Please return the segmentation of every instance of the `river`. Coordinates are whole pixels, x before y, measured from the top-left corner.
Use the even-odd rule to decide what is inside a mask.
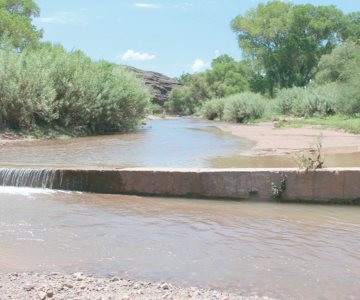
[[[180,285],[210,287],[239,291],[246,295],[256,294],[286,299],[356,299],[360,293],[360,206],[338,206],[243,202],[212,200],[175,199],[77,193],[25,188],[0,187],[0,272],[22,272],[27,271],[50,272],[54,271],[71,272],[79,271],[101,275],[117,274],[132,278],[157,281],[166,280]],[[198,120],[184,119],[180,120],[152,121],[135,133],[63,140],[39,141],[12,145],[0,148],[0,164],[21,166],[124,167],[140,166],[175,167],[209,167],[222,161],[229,164],[229,157],[236,155],[243,149],[251,146],[251,142],[223,133],[211,123]]]
[[[286,204],[153,198],[57,192],[53,191],[2,187],[0,191],[0,264],[2,272],[36,271],[40,272],[55,271],[70,272],[81,271],[100,275],[117,274],[132,278],[157,281],[165,280],[186,286],[202,286],[239,291],[246,295],[255,294],[287,299],[350,299],[360,295],[360,207]]]

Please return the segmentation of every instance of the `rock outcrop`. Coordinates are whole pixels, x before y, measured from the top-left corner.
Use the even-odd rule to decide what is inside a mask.
[[[178,88],[182,86],[178,81],[162,74],[156,72],[148,71],[141,70],[133,67],[125,66],[134,72],[135,72],[138,77],[144,80],[146,85],[150,90],[153,95],[152,102],[157,104],[163,106],[168,98],[170,91],[174,88]]]

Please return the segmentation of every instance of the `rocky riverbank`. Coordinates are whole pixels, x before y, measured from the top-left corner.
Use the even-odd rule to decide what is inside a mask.
[[[154,299],[194,299],[198,300],[203,299],[217,300],[246,299],[270,299],[267,297],[261,297],[255,296],[247,297],[237,294],[209,289],[202,289],[194,287],[186,288],[178,287],[169,283],[161,282],[157,283],[136,281],[115,277],[109,278],[100,278],[77,273],[66,275],[58,273],[43,274],[33,273],[13,273],[11,274],[0,274],[0,299],[38,299],[42,300],[49,299],[89,299],[93,300],[97,299],[108,300],[114,299],[118,300],[135,299],[147,300]]]

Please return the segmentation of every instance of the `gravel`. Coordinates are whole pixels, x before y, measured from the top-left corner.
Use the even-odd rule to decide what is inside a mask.
[[[267,297],[259,297],[255,296],[247,297],[238,294],[210,289],[202,289],[194,287],[187,288],[174,286],[173,284],[165,282],[153,282],[135,281],[117,277],[107,278],[94,277],[80,273],[75,273],[70,275],[57,273],[42,274],[36,273],[12,273],[10,274],[0,274],[0,299],[38,299],[42,300],[47,299],[74,299],[105,300],[128,300],[137,299],[141,300],[160,299],[194,299],[198,300],[202,299],[217,300],[248,299],[252,300],[257,299],[271,299]]]

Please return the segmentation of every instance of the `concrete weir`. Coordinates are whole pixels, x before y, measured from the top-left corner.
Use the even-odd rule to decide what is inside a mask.
[[[296,169],[178,169],[150,168],[112,169],[26,169],[2,168],[0,172],[0,185],[9,185],[50,188],[55,189],[99,193],[177,197],[200,198],[242,199],[247,200],[268,200],[316,202],[344,202],[357,203],[360,198],[360,168],[340,168],[313,170],[308,171]]]

